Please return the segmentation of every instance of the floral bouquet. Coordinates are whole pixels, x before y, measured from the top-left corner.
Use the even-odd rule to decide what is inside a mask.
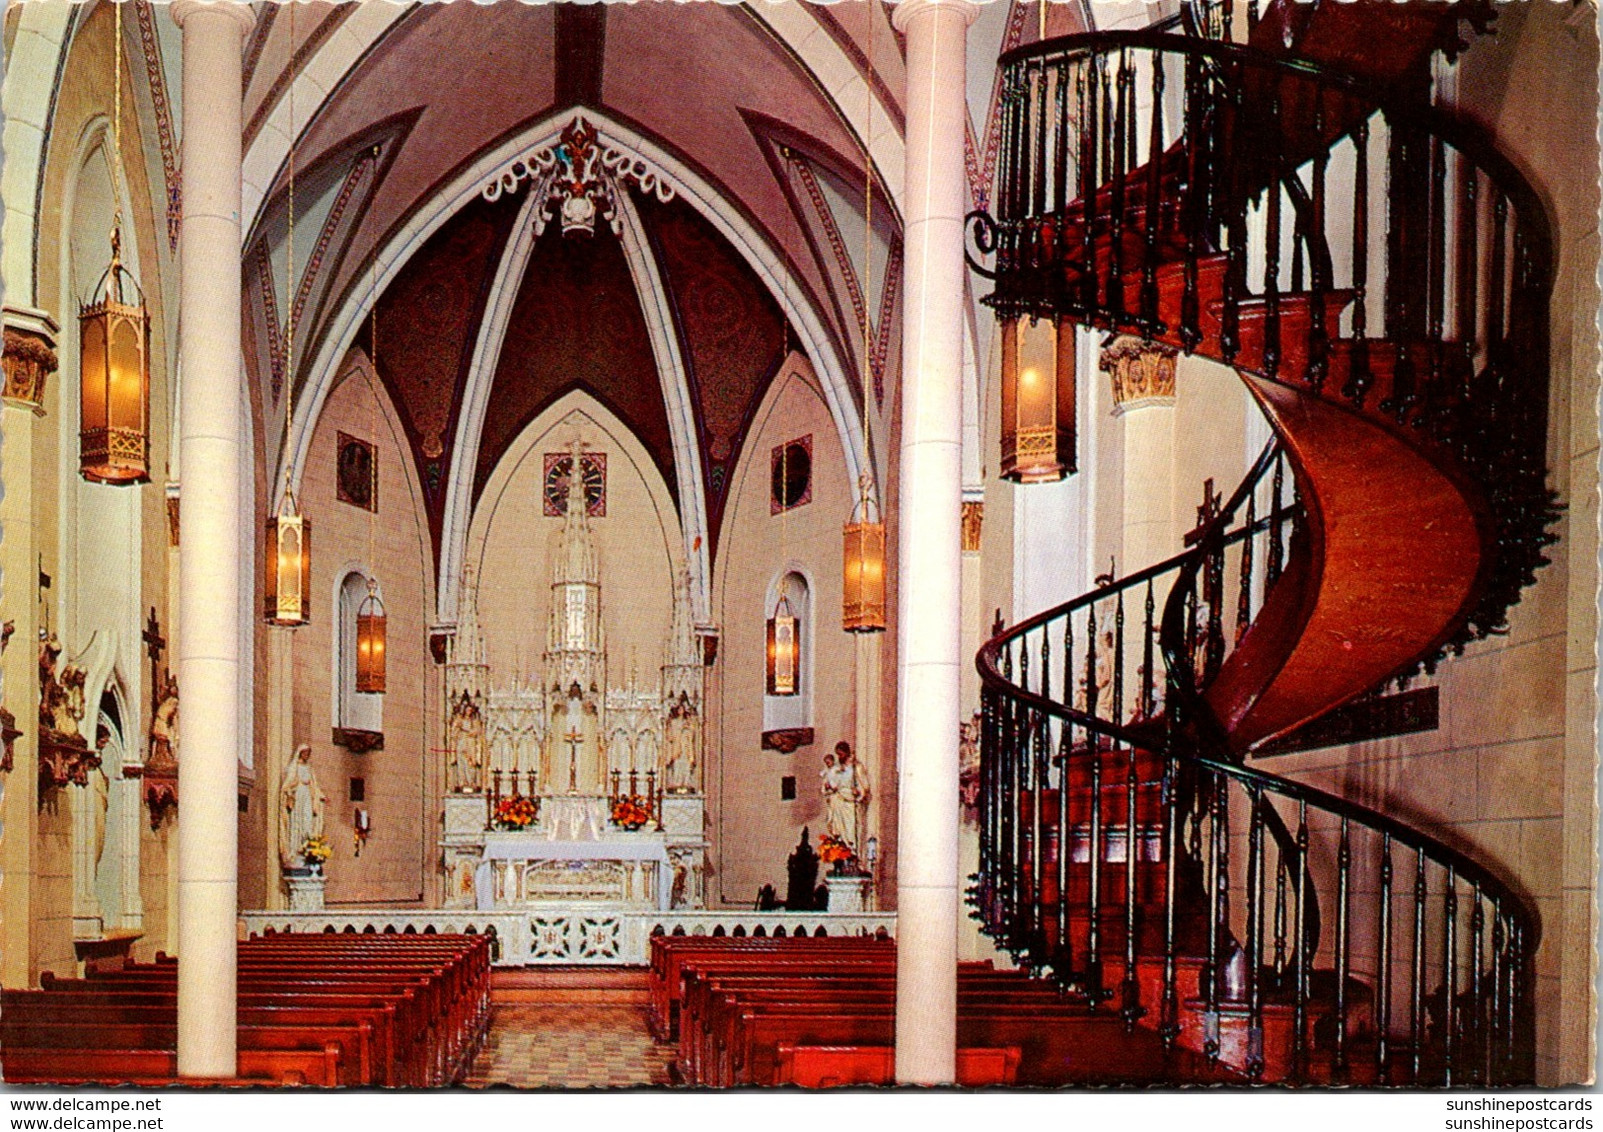
[[[610,815],[611,822],[626,830],[638,830],[650,820],[651,813],[638,796],[621,797],[612,803]]]
[[[332,856],[332,848],[328,841],[320,835],[307,838],[300,847],[300,854],[304,862],[309,866],[319,868]]]
[[[497,805],[494,815],[494,822],[499,829],[518,830],[525,829],[535,822],[537,815],[537,808],[534,800],[520,795],[503,798]]]
[[[828,865],[833,865],[854,860],[856,855],[852,849],[843,839],[836,835],[830,834],[821,838],[817,854],[821,863]]]

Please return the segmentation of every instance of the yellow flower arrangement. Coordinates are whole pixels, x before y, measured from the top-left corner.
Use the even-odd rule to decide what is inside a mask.
[[[332,846],[322,835],[306,838],[300,849],[300,854],[303,860],[309,865],[321,865],[332,856]]]

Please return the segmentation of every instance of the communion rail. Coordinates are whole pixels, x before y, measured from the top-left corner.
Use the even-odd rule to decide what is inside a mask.
[[[427,910],[293,912],[258,910],[241,912],[240,923],[246,936],[268,933],[336,933],[378,935],[486,934],[492,936],[492,960],[496,966],[515,967],[549,965],[644,966],[649,963],[650,939],[655,934],[750,937],[895,935],[895,913],[806,913],[706,910],[679,912],[613,912],[606,909],[491,912]]]

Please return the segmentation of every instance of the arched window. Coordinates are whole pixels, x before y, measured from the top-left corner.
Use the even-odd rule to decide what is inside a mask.
[[[813,634],[811,588],[804,574],[790,569],[777,577],[771,585],[766,600],[766,628],[767,656],[764,695],[764,732],[789,731],[811,727]]]
[[[384,692],[365,689],[382,687],[383,683],[372,680],[373,656],[372,640],[364,639],[364,628],[370,638],[374,605],[368,598],[383,600],[377,581],[358,568],[343,574],[336,595],[334,678],[335,697],[334,716],[335,741],[353,750],[367,750],[382,745]]]

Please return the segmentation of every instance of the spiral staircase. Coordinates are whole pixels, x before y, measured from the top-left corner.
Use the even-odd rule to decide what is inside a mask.
[[[1275,438],[1231,497],[1211,508],[1181,553],[1002,631],[982,648],[981,864],[969,896],[984,930],[1022,965],[1162,1045],[1172,1080],[1195,1080],[1199,1062],[1226,1078],[1298,1084],[1516,1084],[1533,1078],[1532,961],[1541,929],[1531,901],[1503,874],[1403,820],[1249,765],[1254,750],[1507,626],[1507,614],[1542,563],[1555,510],[1543,464],[1552,250],[1543,206],[1516,168],[1478,131],[1428,103],[1428,59],[1489,22],[1479,6],[1268,2],[1235,14],[1230,5],[1189,8],[1186,32],[1101,32],[1046,41],[1005,54],[997,213],[971,216],[977,268],[996,284],[986,301],[1001,318],[1051,319],[1142,339],[1233,366],[1271,423]]]

